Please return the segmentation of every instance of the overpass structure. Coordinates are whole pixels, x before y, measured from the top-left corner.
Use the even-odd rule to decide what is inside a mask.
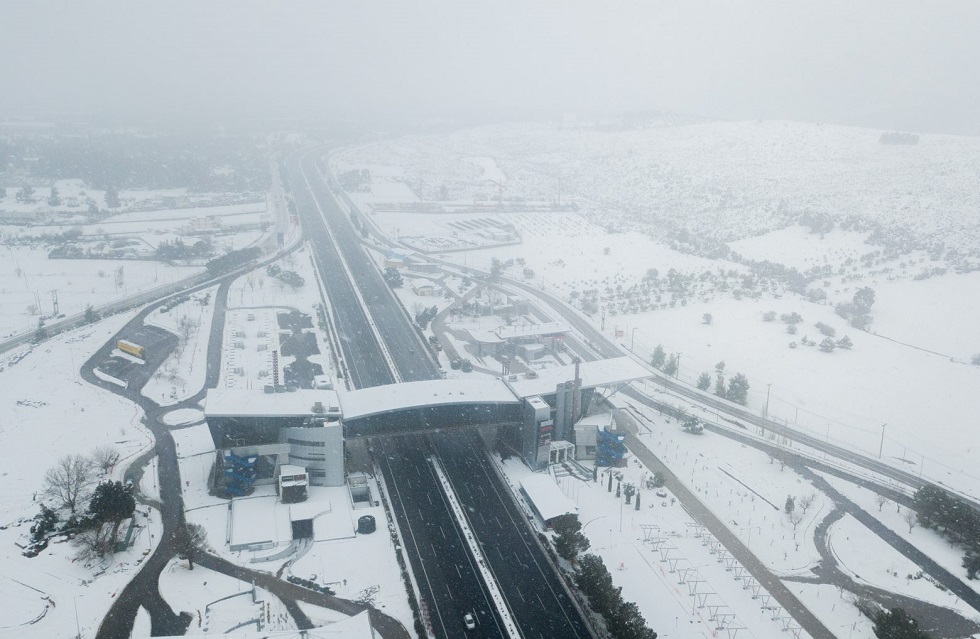
[[[442,379],[417,381],[338,392],[345,438],[413,433],[470,426],[495,426],[504,428],[503,436],[531,468],[539,469],[547,465],[552,442],[574,440],[574,422],[586,413],[596,388],[621,385],[649,376],[649,372],[628,356],[553,368],[535,378],[524,379],[506,378],[456,380]]]
[[[492,426],[504,428],[504,436],[533,469],[546,466],[552,441],[573,440],[573,423],[587,411],[594,389],[628,383],[648,376],[650,372],[630,358],[622,357],[553,368],[534,379],[481,378],[420,380],[342,391],[312,389],[270,394],[261,390],[209,389],[203,409],[216,446],[240,454],[277,454],[282,462],[310,466],[312,483],[333,485],[342,480],[343,457],[340,428],[344,439],[430,432],[470,426]],[[277,443],[283,450],[266,449]]]

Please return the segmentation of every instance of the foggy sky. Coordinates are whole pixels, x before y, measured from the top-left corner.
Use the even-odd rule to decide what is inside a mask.
[[[409,117],[468,114],[489,118],[502,114],[533,117],[656,109],[723,118],[781,118],[928,131],[980,132],[980,2],[964,0],[932,2],[838,0],[565,2],[430,0],[168,2],[0,0],[0,115],[94,111],[135,116],[358,116]]]

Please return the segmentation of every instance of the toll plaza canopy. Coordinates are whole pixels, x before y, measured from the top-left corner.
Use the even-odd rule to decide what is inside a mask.
[[[650,376],[649,371],[629,356],[609,359],[590,361],[580,363],[580,373],[583,389],[625,383]],[[521,398],[551,394],[555,393],[557,385],[574,379],[574,364],[539,371],[536,378],[507,382],[514,394]]]
[[[500,379],[438,379],[386,385],[338,393],[346,436],[361,436],[387,433],[408,432],[446,427],[515,422],[520,421],[521,409],[520,399]]]
[[[546,370],[536,378],[509,382],[488,378],[431,380],[401,383],[356,390],[338,392],[345,436],[365,436],[463,426],[515,423],[522,420],[522,400],[532,396],[554,394],[558,384],[574,380],[574,364]],[[583,389],[627,382],[649,376],[648,370],[628,357],[580,363],[580,372]]]

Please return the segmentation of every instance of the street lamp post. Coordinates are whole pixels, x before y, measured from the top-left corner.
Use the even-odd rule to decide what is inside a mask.
[[[634,351],[635,337],[635,331],[636,331],[638,327],[633,327],[631,331],[631,342],[630,351],[632,352]]]
[[[768,420],[769,412],[769,405],[771,389],[772,383],[767,383],[767,395],[765,407],[765,413],[764,417]]]
[[[881,427],[882,431],[880,444],[879,451],[879,459],[881,459],[882,458],[883,446],[885,434],[885,428],[887,425],[887,423],[883,423]]]
[[[682,353],[678,352],[677,355],[677,365],[675,371],[675,379],[679,379],[680,362],[681,360]]]

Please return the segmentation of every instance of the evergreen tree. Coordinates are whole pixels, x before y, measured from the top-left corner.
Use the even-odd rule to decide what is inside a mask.
[[[660,370],[663,367],[666,360],[666,353],[662,345],[658,344],[655,348],[652,355],[651,360],[651,365]]]
[[[16,194],[16,201],[18,202],[31,204],[35,202],[34,191],[33,187],[25,184],[20,188]]]
[[[132,485],[125,485],[119,481],[107,481],[99,484],[96,488],[90,501],[88,510],[95,522],[102,523],[113,523],[111,538],[114,543],[117,538],[118,529],[122,521],[131,516],[135,510],[135,502]]]
[[[837,342],[833,338],[829,337],[825,337],[821,342],[819,346],[820,350],[827,353],[833,352],[837,346]]]
[[[853,344],[852,340],[846,335],[841,338],[842,339],[837,340],[836,344],[838,348],[844,349],[848,349],[852,348]]]
[[[868,314],[875,301],[875,291],[869,287],[863,287],[855,292],[852,301],[853,306],[857,314]]]
[[[717,372],[714,390],[714,394],[720,397],[725,397],[727,396],[725,380],[723,373],[721,371]]]
[[[33,340],[34,343],[39,343],[48,338],[48,332],[43,320],[44,319],[39,319],[34,335]]]
[[[392,288],[400,288],[403,284],[403,278],[396,268],[392,267],[387,267],[384,272],[383,277],[386,283]]]
[[[708,390],[711,384],[711,375],[707,372],[702,372],[697,381],[696,385],[699,390],[706,391]]]
[[[47,204],[52,207],[57,207],[61,205],[62,201],[57,187],[52,187],[50,194],[47,200]]]
[[[750,387],[749,383],[745,375],[741,373],[737,373],[729,382],[726,396],[729,400],[745,406],[747,402],[747,394]]]
[[[889,611],[879,610],[873,615],[873,632],[878,639],[929,639],[930,635],[919,628],[919,623],[902,608],[894,608]]]
[[[682,424],[682,428],[685,432],[698,435],[703,434],[704,427],[700,420],[697,416],[689,415]]]
[[[671,354],[668,360],[661,370],[668,376],[673,376],[677,372],[678,366],[678,358],[676,354]]]
[[[492,258],[490,270],[489,274],[489,278],[491,281],[495,281],[499,280],[501,275],[503,271],[503,266],[501,262],[498,258]]]
[[[631,602],[622,602],[614,614],[607,619],[607,626],[611,635],[617,639],[656,639],[657,633],[647,627],[646,622],[635,603]]]
[[[592,609],[601,615],[605,616],[617,609],[621,600],[621,589],[614,586],[612,578],[601,557],[591,554],[586,554],[579,559],[575,580],[577,586],[586,596]]]
[[[107,188],[105,192],[105,203],[107,208],[114,209],[119,208],[120,204],[118,191],[115,187],[110,185]]]
[[[92,305],[88,304],[85,309],[84,314],[84,319],[85,323],[90,324],[95,322],[100,319],[99,313],[95,311]]]
[[[784,509],[787,514],[791,514],[795,509],[795,498],[792,496],[788,496],[785,503]]]
[[[30,527],[32,542],[37,543],[44,539],[49,533],[54,531],[58,521],[57,513],[52,509],[41,503],[41,511],[34,519],[35,523]]]
[[[558,555],[567,560],[571,560],[589,548],[590,544],[589,540],[581,531],[582,525],[576,514],[565,514],[550,520],[551,529],[558,535],[555,541],[555,548]]]

